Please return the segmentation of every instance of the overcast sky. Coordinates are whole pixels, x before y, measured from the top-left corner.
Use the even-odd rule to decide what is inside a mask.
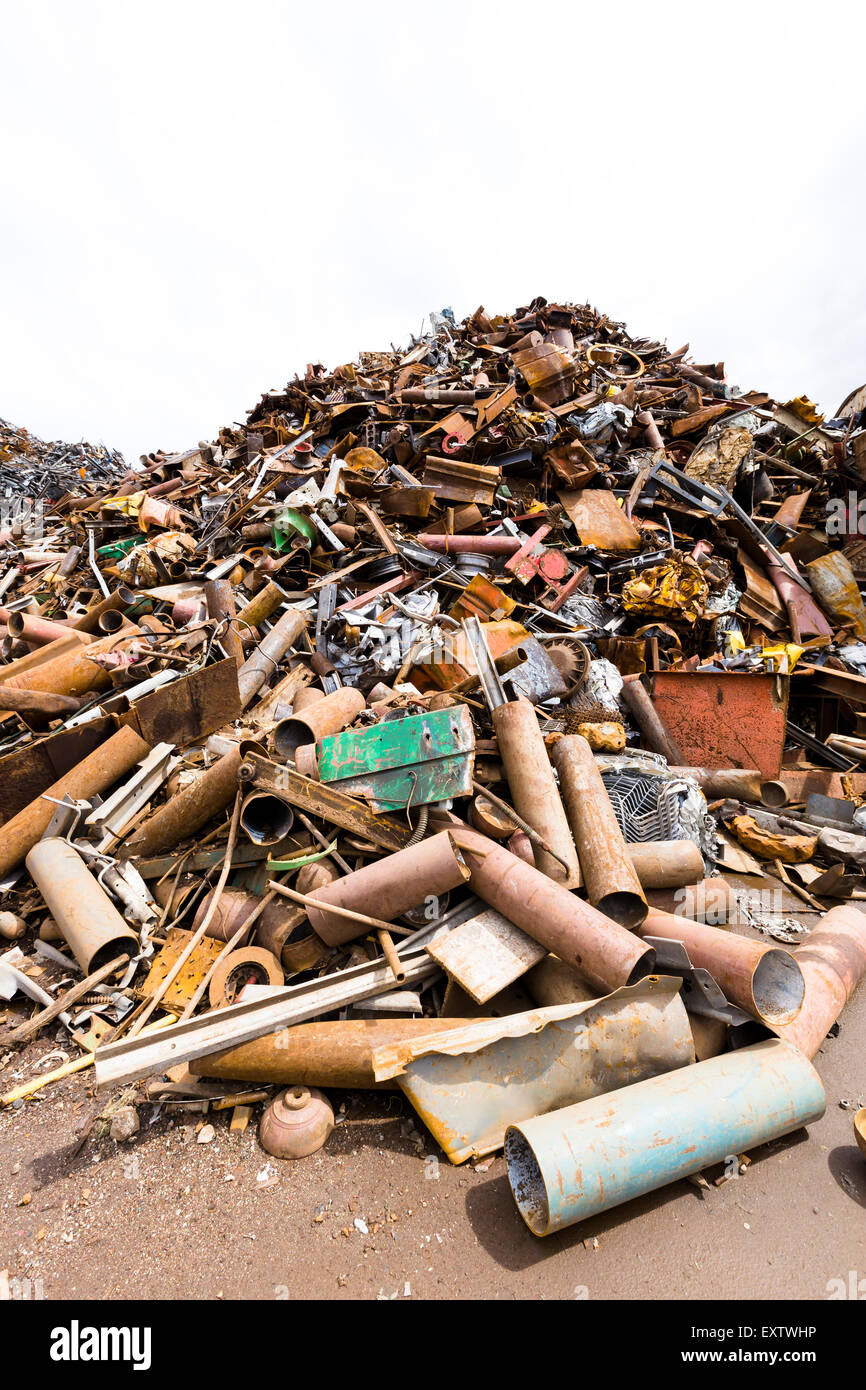
[[[103,440],[133,458],[154,448],[183,449],[245,415],[265,389],[283,383],[310,360],[336,365],[362,350],[404,344],[430,309],[509,311],[537,295],[593,303],[640,334],[689,344],[696,361],[726,360],[731,381],[785,398],[805,391],[830,412],[866,377],[866,118],[862,68],[866,22],[863,3],[665,3],[498,0],[233,0],[111,0],[0,0],[3,41],[0,252],[0,415],[47,438]]]

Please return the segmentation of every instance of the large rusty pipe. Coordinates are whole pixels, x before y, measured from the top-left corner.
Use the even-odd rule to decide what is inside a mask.
[[[238,789],[238,773],[241,763],[241,753],[239,745],[226,754],[152,815],[136,833],[119,848],[124,857],[155,854],[170,849],[202,828],[231,803]]]
[[[629,856],[644,890],[675,888],[700,881],[704,875],[703,857],[699,847],[693,840],[678,840],[632,843],[627,846]]]
[[[130,726],[124,726],[0,828],[0,878],[18,865],[44,833],[56,810],[56,802],[66,796],[76,799],[86,799],[103,792],[130,770],[151,751],[149,746]]]
[[[22,639],[30,645],[43,646],[50,642],[68,635],[71,629],[67,624],[20,611],[10,613],[7,620],[7,630],[11,636]]]
[[[245,708],[274,671],[285,654],[305,629],[307,619],[303,610],[289,607],[259,644],[238,672],[238,680],[241,708]]]
[[[810,1058],[815,1055],[866,971],[866,915],[854,906],[841,905],[831,909],[794,954],[805,980],[805,998],[799,1014],[792,1023],[774,1027],[775,1032]]]
[[[631,860],[611,802],[589,743],[580,734],[559,738],[553,747],[552,762],[556,769],[568,819],[578,851],[588,899],[592,905],[624,927],[633,929],[646,917],[647,905],[639,878]]]
[[[338,733],[349,725],[366,706],[366,701],[361,692],[353,687],[342,687],[304,709],[303,714],[294,714],[278,723],[271,736],[274,749],[279,755],[287,760],[293,760],[297,747],[316,743],[326,736]]]
[[[534,1235],[543,1236],[694,1173],[726,1158],[791,1132],[823,1116],[826,1105],[825,1091],[813,1066],[793,1048],[774,1038],[752,1046],[659,1075],[607,1095],[598,1096],[509,1127],[505,1136],[505,1155],[511,1191],[523,1219]]]
[[[80,708],[81,701],[75,697],[34,690],[25,690],[0,682],[0,709],[21,713],[51,716],[72,713]]]
[[[375,1082],[372,1057],[377,1048],[413,1040],[467,1026],[470,1020],[451,1018],[396,1018],[377,1020],[352,1020],[306,1023],[283,1029],[248,1043],[191,1061],[190,1069],[195,1075],[262,1083],[301,1084],[352,1089],[399,1089],[397,1080]]]
[[[227,942],[233,938],[246,919],[250,917],[263,900],[258,895],[235,889],[223,889],[217,899],[213,914],[206,929],[205,935],[209,937]],[[196,931],[209,912],[214,901],[216,890],[212,890],[201,899],[192,922],[192,930]]]
[[[277,844],[289,834],[294,823],[294,812],[291,805],[278,796],[266,791],[252,791],[245,798],[241,806],[240,825],[251,842],[257,845],[267,846]]]
[[[629,932],[569,891],[485,836],[464,826],[455,826],[453,832],[458,843],[465,851],[471,870],[469,886],[482,899],[575,970],[603,994],[622,985],[634,983],[653,971],[656,955],[638,936]]]
[[[322,908],[307,904],[309,921],[317,933],[328,945],[338,945],[366,934],[370,927],[327,912],[328,904],[391,922],[409,910],[464,884],[469,877],[469,867],[450,834],[444,831],[374,862],[314,891],[312,896]]]
[[[758,769],[711,769],[699,767],[671,766],[671,771],[695,781],[701,788],[709,800],[731,797],[751,802],[758,803],[762,800],[762,775]]]
[[[624,677],[621,697],[631,712],[648,748],[664,757],[669,765],[680,766],[685,762],[681,752],[655,708],[648,694],[637,675]]]
[[[640,929],[642,935],[682,941],[693,966],[705,969],[713,976],[729,1001],[767,1024],[792,1023],[804,1002],[805,984],[800,967],[792,954],[780,948],[662,911],[650,911]]]
[[[723,878],[704,879],[696,883],[669,889],[651,890],[647,893],[647,900],[650,908],[711,925],[716,925],[739,920],[739,909],[742,902],[748,899],[748,892]]]
[[[107,612],[117,610],[128,612],[145,600],[133,590],[122,584],[110,595],[88,608],[84,614],[70,620],[73,629],[92,634],[97,630],[100,618]]]
[[[252,628],[256,628],[272,614],[280,605],[286,601],[286,594],[276,583],[270,581],[237,612],[237,620],[239,627],[244,624]]]
[[[70,946],[86,977],[121,954],[131,955],[138,951],[139,941],[72,845],[64,839],[54,837],[37,842],[27,853],[26,865],[63,937]]]
[[[507,777],[512,804],[520,817],[538,833],[568,868],[568,874],[558,859],[536,848],[534,862],[543,874],[568,888],[578,887],[582,883],[580,862],[533,705],[527,699],[518,699],[493,708],[492,718],[500,755]]]
[[[122,633],[108,636],[96,641],[87,641],[86,645],[78,645],[31,670],[6,678],[6,682],[20,689],[34,689],[52,693],[77,696],[92,690],[102,690],[111,686],[110,673],[93,660],[94,656],[109,652],[117,646],[119,641],[138,634],[140,630],[131,624]]]
[[[244,665],[244,656],[241,638],[235,621],[236,615],[233,587],[228,579],[205,581],[204,592],[208,617],[216,620],[224,626],[218,639],[226,654],[234,659],[239,669]]]

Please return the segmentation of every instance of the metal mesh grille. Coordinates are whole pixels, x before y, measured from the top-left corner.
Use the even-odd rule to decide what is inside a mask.
[[[636,773],[619,772],[601,774],[625,840],[629,843],[663,840],[692,838],[683,827],[680,818],[681,787],[660,778],[642,776]]]

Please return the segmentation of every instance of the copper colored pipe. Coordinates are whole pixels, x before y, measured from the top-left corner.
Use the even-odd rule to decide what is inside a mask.
[[[238,625],[247,624],[251,627],[256,628],[274,612],[287,599],[284,591],[275,583],[271,581],[266,584],[257,594],[237,612]]]
[[[722,877],[701,880],[688,886],[648,891],[647,900],[651,909],[689,918],[694,921],[715,925],[737,920],[737,909],[742,897],[747,896],[743,890],[728,882]]]
[[[641,842],[627,845],[627,851],[644,890],[675,888],[698,882],[703,878],[705,872],[703,858],[699,847],[693,840],[681,840]]]
[[[150,752],[150,747],[130,726],[124,726],[0,828],[0,878],[20,863],[44,833],[56,810],[56,801],[67,795],[74,799],[86,799],[103,792],[131,769]]]
[[[85,632],[95,632],[98,627],[99,618],[106,612],[116,610],[125,611],[135,606],[139,597],[134,591],[121,584],[110,596],[91,606],[85,614],[71,620],[71,625],[74,629]]]
[[[513,806],[519,815],[570,868],[567,877],[563,864],[542,850],[536,850],[536,865],[545,875],[568,888],[580,886],[582,880],[579,860],[534,707],[528,700],[520,699],[497,706],[491,713],[500,756],[505,769]]]
[[[646,917],[647,905],[638,876],[630,857],[612,805],[589,743],[578,734],[559,738],[553,747],[552,760],[558,774],[562,796],[579,855],[588,898],[591,904],[624,927],[632,930]]]
[[[503,556],[510,556],[516,553],[524,543],[519,538],[510,536],[466,535],[444,535],[429,533],[423,533],[417,536],[418,543],[431,550],[449,553],[462,553],[467,552]]]
[[[241,762],[240,746],[226,754],[152,815],[132,837],[119,847],[119,852],[125,857],[150,855],[171,849],[206,825],[230,804],[238,789],[238,772]]]
[[[67,941],[84,973],[88,975],[121,955],[132,956],[139,948],[138,937],[127,925],[107,894],[72,845],[64,839],[51,837],[34,844],[27,855],[26,865],[63,937]]]
[[[688,918],[651,910],[640,929],[642,936],[660,937],[681,941],[685,946],[693,966],[709,970],[729,1001],[768,1024],[791,1023],[800,1011],[805,996],[805,983],[799,966],[790,952],[717,928],[692,922]]]
[[[78,696],[93,690],[102,690],[112,686],[109,672],[93,661],[92,656],[113,650],[118,644],[119,635],[112,635],[99,640],[75,647],[30,671],[7,678],[8,683],[20,689],[34,689],[59,694]],[[123,635],[135,636],[140,630],[132,624]]]
[[[506,848],[465,826],[452,825],[452,832],[472,868],[468,886],[481,898],[603,992],[640,980],[654,969],[655,953],[645,943],[562,886],[511,854]]]
[[[338,733],[349,725],[366,706],[365,697],[355,687],[342,687],[312,704],[301,714],[295,714],[277,724],[271,736],[272,747],[282,757],[288,760],[293,759],[295,751],[300,746],[318,742],[326,736]]]
[[[372,1057],[377,1048],[466,1026],[468,1020],[451,1018],[396,1018],[377,1020],[353,1020],[305,1023],[286,1028],[253,1041],[192,1061],[189,1066],[194,1075],[285,1084],[294,1083],[354,1089],[392,1089],[398,1087],[395,1080],[379,1083],[374,1080]]]
[[[326,912],[328,903],[392,923],[406,911],[465,883],[469,876],[469,868],[450,834],[446,831],[389,855],[315,891],[312,896],[319,908],[308,902],[308,917],[315,931],[328,945],[338,945],[366,934],[370,928]]]
[[[70,630],[70,625],[27,613],[11,612],[7,619],[7,630],[11,636],[22,639],[29,644],[42,646],[54,640],[67,636]]]
[[[208,616],[225,624],[218,639],[228,656],[233,657],[239,669],[244,665],[243,645],[235,622],[236,613],[233,589],[229,580],[212,580],[205,583],[204,590]]]
[[[36,690],[25,690],[0,682],[0,708],[20,713],[29,713],[47,716],[72,713],[80,708],[81,701],[73,697]]]
[[[679,749],[656,710],[647,692],[637,675],[624,677],[621,696],[632,714],[640,730],[646,745],[651,751],[661,754],[665,758],[669,765],[682,766],[685,761]]]
[[[806,981],[805,997],[801,1012],[792,1023],[774,1027],[775,1033],[811,1059],[815,1055],[866,971],[866,915],[853,906],[841,905],[830,909],[794,955]]]

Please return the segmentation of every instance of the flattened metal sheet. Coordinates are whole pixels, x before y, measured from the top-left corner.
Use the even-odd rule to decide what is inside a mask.
[[[611,492],[604,489],[587,488],[580,490],[563,490],[557,494],[576,530],[582,544],[596,546],[599,550],[619,552],[634,552],[640,548],[640,537],[636,528],[626,515]]]

